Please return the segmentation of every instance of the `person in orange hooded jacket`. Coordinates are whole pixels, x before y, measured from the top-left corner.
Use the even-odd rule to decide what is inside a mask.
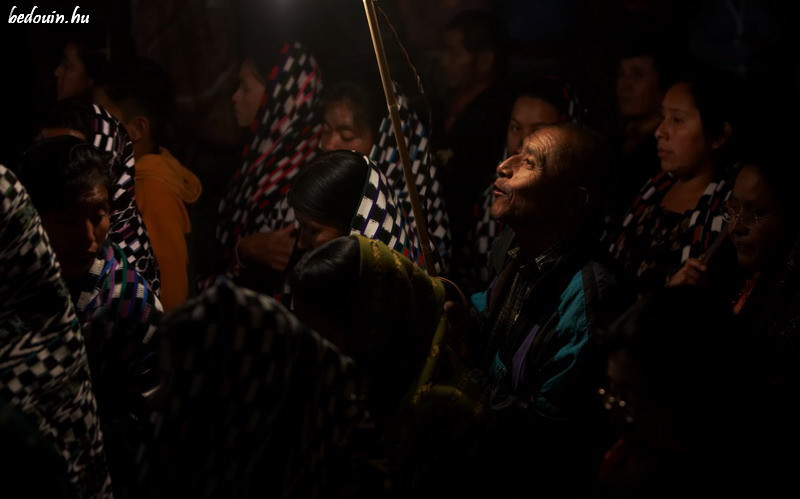
[[[186,301],[189,292],[188,251],[185,235],[192,231],[186,204],[196,202],[202,191],[200,180],[162,145],[174,102],[174,92],[172,84],[164,70],[152,61],[142,58],[136,58],[109,69],[107,76],[95,89],[94,100],[103,106],[125,126],[134,145],[135,167],[135,198],[145,223],[160,270],[162,282],[161,300],[166,312]]]

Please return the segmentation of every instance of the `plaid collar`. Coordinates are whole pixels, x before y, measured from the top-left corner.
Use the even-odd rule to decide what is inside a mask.
[[[575,235],[560,240],[553,244],[533,259],[524,262],[525,257],[519,246],[508,251],[508,256],[519,266],[519,273],[528,280],[532,280],[540,277],[557,266],[564,258],[575,250],[578,245],[579,236]]]

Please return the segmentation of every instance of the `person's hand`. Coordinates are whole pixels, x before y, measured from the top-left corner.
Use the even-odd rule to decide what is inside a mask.
[[[245,266],[256,266],[273,270],[283,272],[290,259],[295,244],[294,225],[289,225],[285,227],[272,232],[252,234],[241,239],[237,247],[238,257]]]
[[[703,286],[706,284],[707,267],[701,260],[694,258],[690,258],[684,265],[669,281],[668,286],[678,286],[682,285]]]

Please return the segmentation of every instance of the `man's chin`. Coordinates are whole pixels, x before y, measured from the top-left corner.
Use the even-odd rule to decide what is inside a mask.
[[[501,222],[506,222],[505,218],[506,218],[507,213],[502,201],[496,200],[492,205],[489,211],[489,213],[492,219],[497,220]]]

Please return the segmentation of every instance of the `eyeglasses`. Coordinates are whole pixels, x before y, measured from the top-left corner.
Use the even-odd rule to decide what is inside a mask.
[[[724,206],[722,213],[722,217],[724,221],[732,226],[737,219],[745,228],[750,228],[758,224],[765,218],[751,211],[743,211],[735,209],[730,206]]]

